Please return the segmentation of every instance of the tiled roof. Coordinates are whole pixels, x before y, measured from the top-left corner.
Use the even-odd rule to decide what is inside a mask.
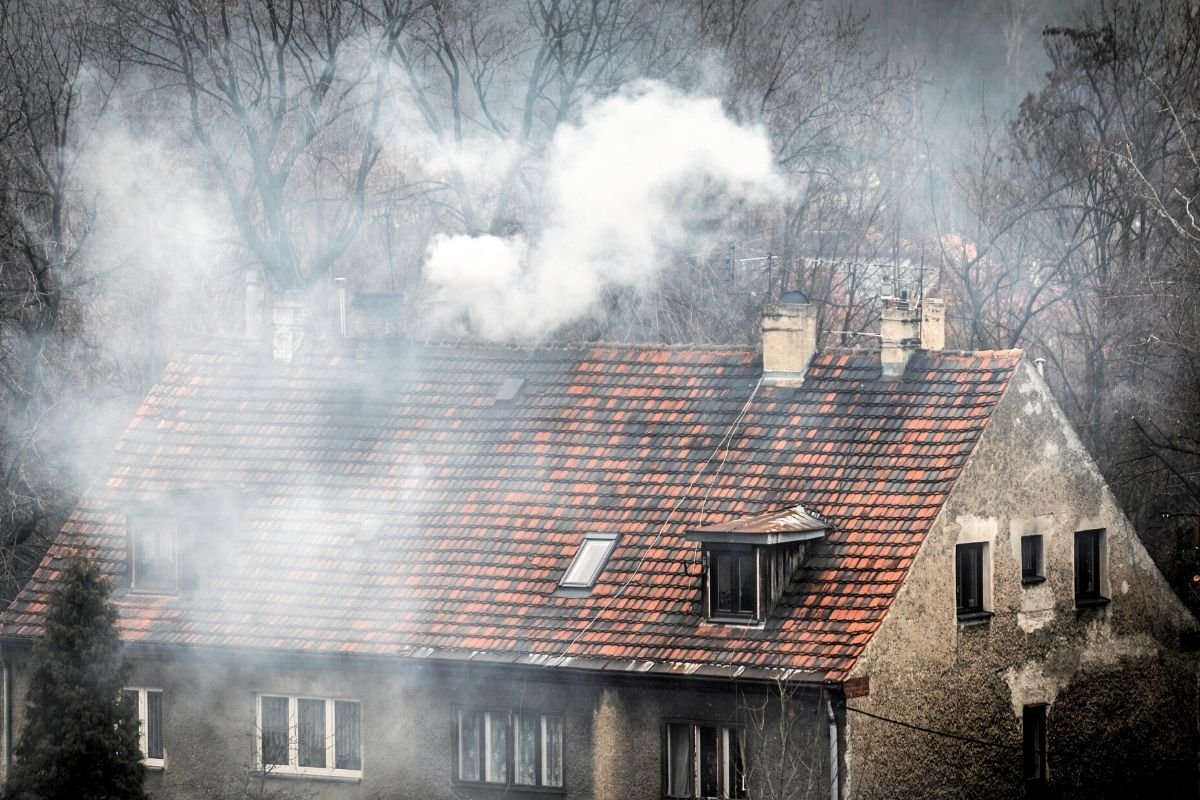
[[[643,669],[782,669],[820,680],[843,678],[883,617],[915,554],[1013,374],[1020,353],[916,353],[902,380],[881,380],[878,353],[820,353],[800,388],[760,384],[761,359],[749,349],[618,347],[549,350],[413,345],[382,356],[302,352],[290,366],[254,354],[199,353],[170,365],[121,437],[108,476],[83,499],[33,580],[4,616],[0,634],[36,636],[47,590],[65,553],[82,544],[114,575],[122,634],[133,642],[384,656],[469,657],[554,664],[611,662]],[[700,545],[684,538],[685,530],[801,505],[831,524],[767,624],[759,628],[709,623],[701,617]],[[170,491],[224,485],[242,486],[244,510],[239,530],[204,546],[227,557],[191,591],[164,598],[126,590],[125,513]],[[619,543],[592,593],[557,591],[558,582],[586,533],[620,533]]]

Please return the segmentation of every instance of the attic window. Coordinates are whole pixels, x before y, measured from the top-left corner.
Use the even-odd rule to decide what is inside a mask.
[[[591,533],[586,535],[559,585],[564,588],[592,588],[615,547],[618,535],[612,534]]]
[[[495,398],[495,402],[510,402],[516,399],[520,393],[524,383],[524,378],[506,378],[501,384],[496,393]]]
[[[715,622],[759,623],[765,620],[780,600],[803,563],[809,542],[821,539],[830,528],[828,523],[798,505],[783,510],[685,531],[685,538],[700,543],[703,547],[705,615]]]
[[[178,590],[178,524],[173,518],[158,516],[144,516],[131,521],[129,526],[131,557],[131,586],[134,590],[152,593],[173,594]]]

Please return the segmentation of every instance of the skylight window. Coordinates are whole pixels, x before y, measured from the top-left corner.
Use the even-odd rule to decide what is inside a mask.
[[[589,588],[593,586],[616,544],[617,534],[600,534],[594,533],[586,535],[566,572],[560,582],[560,586],[566,588]]]

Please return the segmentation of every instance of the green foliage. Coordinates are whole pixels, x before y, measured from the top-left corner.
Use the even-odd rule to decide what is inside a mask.
[[[16,748],[16,759],[5,787],[4,800],[140,800],[145,797],[136,708],[121,696],[128,670],[115,624],[116,611],[109,601],[109,588],[97,566],[85,557],[75,557],[66,566],[50,602],[45,621],[45,635],[34,645],[24,725]]]

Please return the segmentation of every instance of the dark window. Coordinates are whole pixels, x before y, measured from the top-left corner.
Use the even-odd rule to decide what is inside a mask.
[[[174,593],[178,587],[177,542],[178,538],[178,527],[174,520],[164,517],[139,517],[130,520],[131,585],[134,590],[159,593]]]
[[[1075,532],[1075,595],[1077,604],[1090,604],[1105,601],[1102,592],[1102,577],[1104,550],[1104,530],[1099,530]]]
[[[709,553],[710,577],[709,591],[710,591],[711,616],[735,617],[751,619],[757,615],[758,574],[754,549],[738,550],[714,550]]]
[[[164,767],[165,752],[163,742],[163,694],[162,690],[139,688],[124,689],[125,699],[136,712],[139,722],[139,744],[144,764],[151,767]]]
[[[1036,583],[1044,580],[1043,546],[1043,536],[1039,535],[1027,535],[1021,537],[1021,553],[1022,579],[1023,583]]]
[[[260,733],[259,744],[259,763],[263,770],[311,775],[336,775],[340,772],[358,773],[362,770],[361,705],[356,701],[288,696],[260,696],[258,709]]]
[[[1047,734],[1046,715],[1047,707],[1043,705],[1024,706],[1023,713],[1023,734],[1024,774],[1028,797],[1041,797],[1047,780]]]
[[[986,542],[956,545],[956,596],[957,614],[962,615],[981,613],[985,611],[984,585]]]
[[[668,797],[683,798],[739,798],[745,796],[745,773],[740,732],[737,728],[681,722],[667,724],[665,752],[665,793]]]
[[[563,719],[561,715],[530,712],[512,712],[505,710],[476,710],[460,709],[455,711],[455,742],[454,775],[457,782],[558,788],[563,786]]]

